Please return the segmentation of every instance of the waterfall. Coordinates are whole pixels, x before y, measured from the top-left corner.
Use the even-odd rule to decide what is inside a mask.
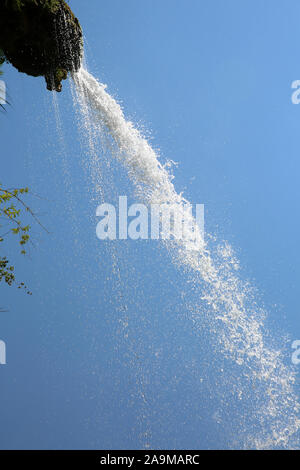
[[[227,243],[220,244],[210,243],[211,238],[207,235],[205,241],[202,237],[196,236],[197,244],[191,244],[190,238],[166,240],[162,241],[170,253],[171,260],[193,276],[194,284],[201,286],[201,297],[198,304],[193,306],[191,320],[201,324],[202,306],[209,310],[211,330],[218,329],[220,336],[218,346],[235,367],[240,374],[246,377],[249,385],[249,393],[254,397],[252,413],[256,422],[255,428],[244,444],[244,448],[267,449],[299,447],[299,405],[294,386],[296,373],[284,363],[282,350],[269,342],[265,324],[265,310],[257,305],[253,288],[241,278],[238,261],[231,246]],[[105,86],[82,67],[73,77],[75,84],[76,100],[79,104],[83,120],[88,131],[88,137],[92,158],[98,158],[98,151],[93,141],[94,132],[105,132],[109,134],[112,146],[111,153],[127,170],[129,178],[133,183],[140,201],[146,204],[161,203],[176,204],[179,212],[190,218],[188,226],[195,227],[192,212],[185,209],[192,206],[183,196],[176,191],[170,170],[160,162],[159,157],[141,133],[131,122],[127,121],[119,104],[108,93]],[[237,387],[236,394],[242,393]]]

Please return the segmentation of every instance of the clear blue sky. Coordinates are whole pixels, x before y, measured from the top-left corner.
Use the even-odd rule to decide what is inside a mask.
[[[228,390],[218,375],[218,351],[213,351],[205,327],[196,333],[186,305],[196,299],[158,242],[141,243],[119,242],[109,244],[97,241],[95,211],[99,201],[92,182],[93,165],[88,150],[82,147],[68,82],[58,99],[62,129],[57,129],[53,102],[42,78],[32,78],[18,73],[6,64],[4,74],[11,104],[6,114],[1,114],[2,183],[9,187],[26,185],[43,199],[32,197],[29,202],[51,234],[43,233],[37,225],[33,229],[34,246],[24,260],[12,253],[17,275],[28,284],[33,293],[30,297],[15,288],[1,285],[1,306],[10,310],[0,314],[0,338],[7,344],[7,366],[0,366],[0,448],[129,448],[200,448],[229,447],[233,444],[234,424],[238,422],[244,406],[228,403]],[[280,340],[288,333],[291,339],[300,339],[298,294],[300,272],[299,237],[300,107],[291,103],[291,83],[300,78],[300,57],[299,2],[260,1],[148,0],[71,0],[70,5],[81,22],[85,36],[89,70],[108,86],[108,91],[121,102],[128,117],[145,129],[164,160],[170,158],[180,164],[174,171],[176,189],[184,192],[192,202],[205,204],[206,230],[228,240],[235,248],[241,261],[243,277],[253,280],[269,313],[272,333]],[[99,159],[103,161],[104,194],[113,201],[120,195],[132,193],[125,172],[114,163],[108,168],[109,157],[99,150]],[[218,419],[221,406],[226,409],[227,419]],[[288,348],[285,361],[290,361]]]

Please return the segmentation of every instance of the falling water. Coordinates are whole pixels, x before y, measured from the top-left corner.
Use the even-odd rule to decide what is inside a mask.
[[[238,369],[237,374],[247,378],[244,387],[244,395],[251,395],[253,425],[252,430],[244,439],[243,447],[260,449],[275,448],[290,448],[299,447],[299,433],[300,422],[298,415],[300,407],[294,390],[295,372],[284,364],[281,348],[270,345],[265,325],[265,311],[257,305],[253,288],[240,278],[239,264],[230,245],[225,243],[219,245],[211,242],[212,237],[206,236],[206,242],[198,235],[196,245],[190,241],[192,237],[188,237],[163,241],[171,255],[173,262],[180,266],[192,277],[194,288],[202,293],[197,305],[189,306],[191,320],[201,326],[203,309],[209,310],[209,322],[211,333],[218,331],[218,348]],[[192,206],[182,195],[176,192],[173,182],[173,178],[167,166],[162,165],[157,155],[148,142],[132,123],[126,120],[120,105],[106,92],[106,86],[100,83],[83,68],[74,75],[76,97],[88,135],[88,141],[92,157],[96,162],[99,153],[93,137],[100,132],[110,146],[110,153],[124,165],[141,201],[147,204],[156,203],[176,204],[177,210],[186,217],[190,217],[188,226],[195,228],[192,212],[185,209]],[[93,179],[99,188],[102,183],[100,174],[94,174]],[[231,384],[238,398],[242,396],[242,389]]]

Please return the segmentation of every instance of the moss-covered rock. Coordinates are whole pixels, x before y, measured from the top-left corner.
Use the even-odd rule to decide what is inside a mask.
[[[83,44],[80,24],[64,0],[0,0],[0,47],[3,51],[5,58],[21,72],[34,76],[44,76],[49,90],[61,91],[61,81],[67,78],[68,72],[77,71],[81,63]]]

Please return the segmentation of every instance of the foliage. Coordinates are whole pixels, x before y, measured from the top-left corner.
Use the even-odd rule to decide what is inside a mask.
[[[24,194],[28,194],[28,188],[22,188],[4,189],[0,182],[0,229],[4,228],[4,226],[8,225],[9,229],[4,233],[0,235],[0,243],[3,243],[8,235],[18,236],[18,242],[21,254],[26,255],[25,245],[29,242],[30,237],[29,234],[30,226],[22,223],[20,218],[22,211],[32,213],[31,209],[25,204],[22,198]],[[14,266],[12,266],[6,256],[0,256],[0,282],[4,281],[7,285],[12,286],[16,281],[14,270]],[[1,67],[4,61],[2,52],[0,49],[0,77],[3,73]],[[31,295],[31,293],[23,282],[18,284],[18,288],[24,288],[29,295]],[[7,224],[3,225],[3,220]]]
[[[30,211],[30,209],[23,201],[20,196],[25,193],[28,193],[28,188],[24,188],[9,190],[3,188],[0,183],[0,214],[1,220],[5,220],[10,223],[14,225],[5,235],[9,233],[19,236],[19,243],[22,249],[20,253],[25,254],[26,252],[23,246],[29,241],[29,225],[23,225],[20,219],[20,217],[22,206],[26,211]],[[3,236],[0,236],[0,242],[3,242],[4,240]]]
[[[2,244],[8,236],[17,237],[21,255],[26,255],[26,247],[30,239],[30,226],[22,222],[26,214],[29,214],[38,224],[44,228],[31,209],[24,201],[24,196],[28,194],[29,190],[27,187],[21,188],[12,188],[6,189],[0,182],[0,230],[7,228],[5,233],[0,234],[0,243]],[[6,256],[0,256],[0,282],[3,281],[9,286],[11,286],[17,282],[14,272],[14,266],[10,264],[10,263]],[[19,289],[25,289],[28,295],[33,295],[30,291],[24,283],[24,282],[17,283]],[[5,60],[4,52],[0,49],[0,77],[2,73],[1,67]]]
[[[21,218],[24,212],[30,213],[35,219],[35,216],[28,205],[23,201],[23,195],[28,194],[28,188],[4,189],[0,183],[0,217],[1,223],[0,225],[1,229],[7,228],[6,232],[0,235],[0,243],[3,243],[6,237],[12,235],[18,238],[18,244],[22,255],[26,255],[26,246],[30,239],[29,231],[31,226],[22,224]],[[14,273],[14,267],[11,265],[6,257],[0,257],[0,282],[3,280],[10,286],[16,281]],[[18,285],[18,287],[26,289],[27,293],[31,294],[23,282]]]
[[[25,203],[24,198],[29,192],[28,187],[20,188],[4,188],[0,182],[0,230],[5,233],[0,233],[0,241],[1,245],[10,235],[17,238],[21,255],[26,255],[26,247],[30,240],[30,226],[22,222],[27,214],[46,230],[42,225],[29,206]],[[16,282],[19,289],[24,289],[30,295],[32,294],[25,284],[23,282],[17,283],[14,271],[14,266],[10,264],[10,263],[6,256],[0,256],[0,282],[4,281],[8,286],[12,286]],[[3,64],[3,54],[0,48],[0,75],[2,75],[1,65]]]

